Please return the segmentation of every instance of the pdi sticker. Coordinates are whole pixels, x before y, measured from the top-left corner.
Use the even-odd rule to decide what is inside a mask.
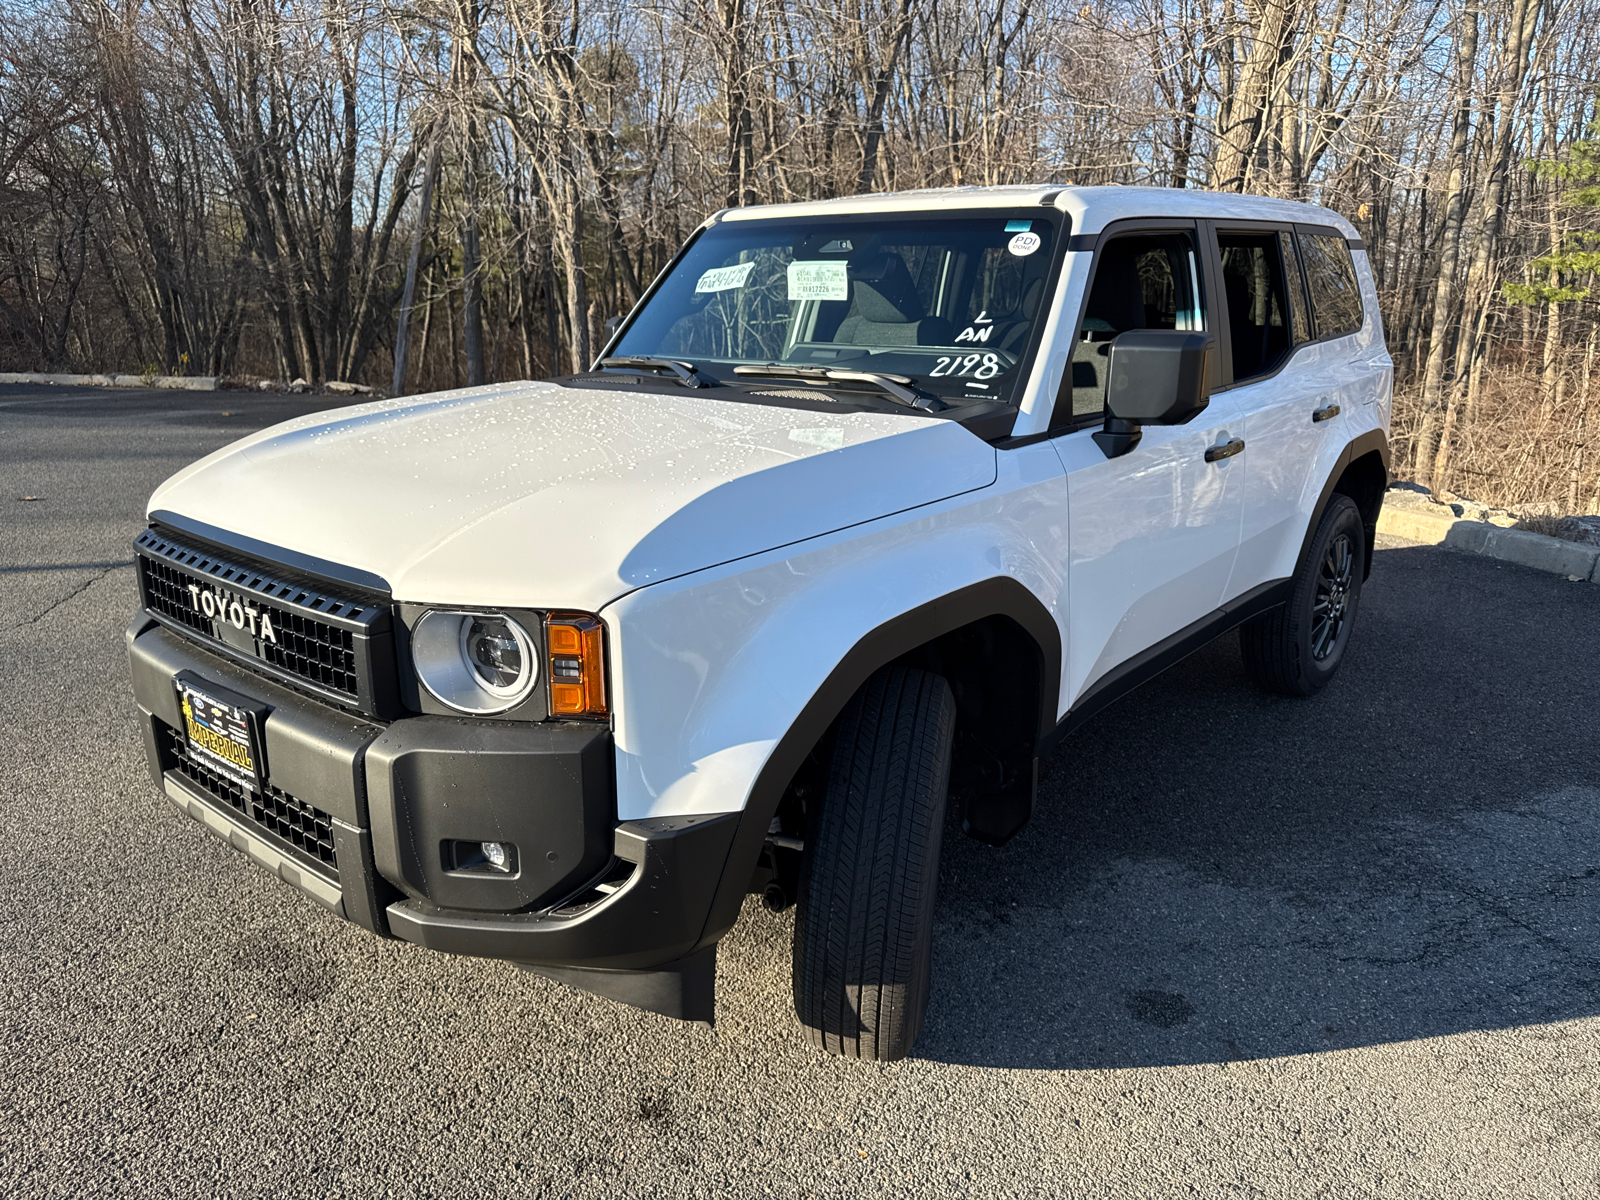
[[[1038,250],[1042,243],[1042,239],[1038,234],[1030,232],[1017,233],[1008,243],[1008,250],[1013,256],[1024,257],[1029,256]]]

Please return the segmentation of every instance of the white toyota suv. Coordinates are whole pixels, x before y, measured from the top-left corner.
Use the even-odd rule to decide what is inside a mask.
[[[715,948],[753,892],[775,911],[796,904],[792,989],[799,1020],[818,1048],[864,1058],[897,1059],[915,1043],[928,995],[935,882],[947,811],[969,836],[1000,845],[1030,818],[1038,759],[1093,712],[1226,630],[1239,628],[1245,666],[1268,689],[1305,697],[1329,682],[1347,650],[1387,476],[1391,374],[1370,270],[1357,231],[1333,211],[1269,199],[1168,190],[1037,186],[931,191],[725,211],[708,218],[622,323],[591,373],[371,403],[300,419],[254,434],[184,469],[157,489],[136,546],[142,607],[126,638],[150,769],[174,805],[334,912],[375,932],[443,951],[505,959],[585,989],[683,1019],[711,1020]]]

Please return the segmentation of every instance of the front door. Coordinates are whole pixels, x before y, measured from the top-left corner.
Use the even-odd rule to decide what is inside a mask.
[[[1244,477],[1237,455],[1207,459],[1207,452],[1245,436],[1238,410],[1226,393],[1215,396],[1207,409],[1185,426],[1145,426],[1138,446],[1112,459],[1090,437],[1100,423],[1103,404],[1105,349],[1116,335],[1131,329],[1208,329],[1211,325],[1196,231],[1164,221],[1159,229],[1120,230],[1101,238],[1072,364],[1072,377],[1057,404],[1069,403],[1080,429],[1053,439],[1068,479],[1069,531],[1067,687],[1063,698],[1075,701],[1110,672],[1212,614],[1222,603],[1238,548]]]

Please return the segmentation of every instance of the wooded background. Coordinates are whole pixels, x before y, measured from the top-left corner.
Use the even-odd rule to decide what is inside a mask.
[[[1492,503],[1600,512],[1595,274],[1600,262],[1600,133],[1595,131],[1600,0],[1007,0],[988,5],[936,0],[445,0],[155,0],[0,0],[0,369],[110,370],[357,381],[418,391],[587,368],[607,317],[623,313],[702,217],[723,206],[905,188],[1016,182],[1123,183],[1252,192],[1321,202],[1353,219],[1367,240],[1397,372],[1397,472]]]

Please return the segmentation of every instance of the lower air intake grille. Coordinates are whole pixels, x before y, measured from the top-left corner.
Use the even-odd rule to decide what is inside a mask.
[[[337,881],[338,873],[331,816],[269,783],[264,796],[248,790],[231,778],[215,770],[191,752],[179,731],[163,724],[161,730],[168,743],[165,748],[177,774],[267,833],[272,841],[292,851],[324,875]]]

